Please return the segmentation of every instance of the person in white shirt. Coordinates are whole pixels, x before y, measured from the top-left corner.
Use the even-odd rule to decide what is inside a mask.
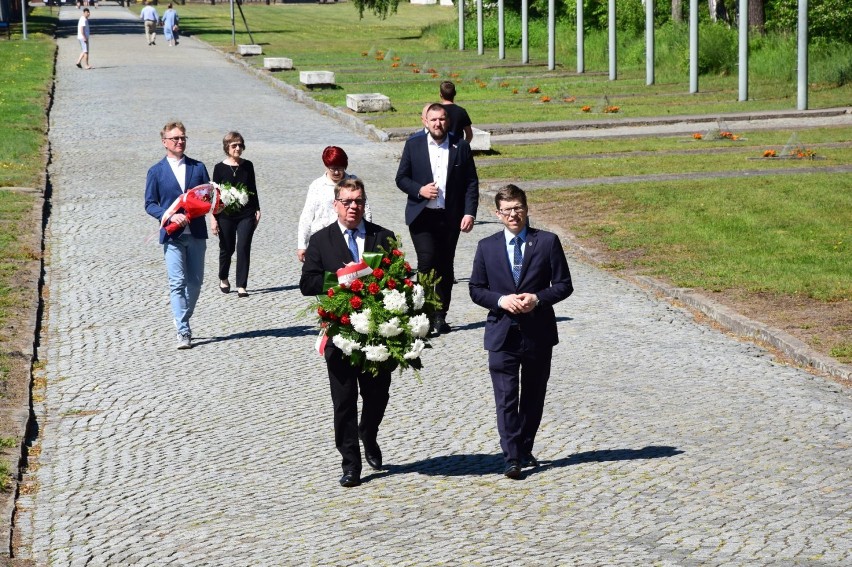
[[[146,37],[149,46],[155,45],[156,35],[156,28],[160,19],[157,11],[151,4],[150,0],[145,0],[145,5],[140,14],[140,18],[144,23]]]
[[[355,179],[356,176],[345,172],[348,165],[348,156],[342,148],[335,146],[328,146],[323,150],[322,159],[327,171],[310,184],[307,195],[305,204],[299,220],[297,236],[297,256],[300,262],[304,262],[307,246],[311,235],[315,233],[336,221],[338,216],[334,206],[334,189],[337,184],[344,179]],[[364,217],[368,222],[373,221],[369,203],[365,204]]]
[[[88,19],[90,16],[90,12],[88,8],[85,8],[82,15],[78,21],[77,30],[77,37],[81,46],[81,53],[76,62],[76,66],[79,68],[91,69],[89,62],[89,49],[90,29]]]

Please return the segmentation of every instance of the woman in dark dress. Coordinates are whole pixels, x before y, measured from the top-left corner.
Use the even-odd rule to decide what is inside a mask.
[[[230,293],[229,273],[232,257],[236,249],[237,256],[236,269],[236,283],[239,297],[248,297],[247,287],[250,259],[250,251],[253,234],[261,218],[261,214],[257,192],[254,168],[252,162],[241,157],[245,147],[244,139],[239,133],[232,131],[225,135],[223,142],[223,149],[227,156],[224,160],[214,166],[213,182],[233,185],[242,184],[249,190],[249,200],[239,211],[229,213],[223,212],[213,216],[211,223],[212,232],[219,237],[220,250],[219,257],[219,268],[220,290],[224,293]]]

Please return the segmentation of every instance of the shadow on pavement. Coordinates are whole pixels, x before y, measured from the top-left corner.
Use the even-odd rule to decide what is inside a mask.
[[[315,326],[296,325],[291,327],[272,329],[261,329],[216,337],[193,338],[193,348],[208,344],[211,344],[224,341],[245,339],[263,337],[274,337],[279,338],[288,337],[311,336],[316,335],[317,331]]]
[[[416,473],[434,476],[476,476],[500,474],[505,466],[502,454],[464,454],[434,457],[402,465],[386,465],[384,471],[366,476],[362,479],[363,483],[370,479],[395,474]],[[672,457],[685,452],[670,446],[648,446],[641,449],[617,449],[583,452],[550,461],[541,460],[538,467],[524,469],[525,477],[552,468],[558,468],[586,463],[630,460],[651,459]]]

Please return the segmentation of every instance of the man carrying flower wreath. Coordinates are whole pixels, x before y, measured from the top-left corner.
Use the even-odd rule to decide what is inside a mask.
[[[363,441],[365,458],[372,469],[382,469],[382,454],[376,438],[388,402],[391,378],[389,370],[380,371],[375,375],[351,364],[349,358],[330,340],[325,347],[324,354],[327,366],[334,412],[335,444],[342,457],[343,475],[338,483],[345,487],[359,486],[361,479],[361,456],[359,438]],[[334,189],[334,207],[338,217],[338,221],[312,235],[307,249],[300,282],[300,290],[304,296],[314,296],[326,293],[324,282],[326,272],[336,273],[340,268],[360,261],[363,252],[376,252],[381,247],[389,249],[396,240],[393,232],[363,219],[367,197],[362,180],[356,179],[342,179]],[[359,424],[357,412],[357,400],[359,387],[362,400],[362,416]]]

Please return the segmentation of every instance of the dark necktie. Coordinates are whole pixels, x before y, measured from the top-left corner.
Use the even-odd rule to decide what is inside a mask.
[[[356,239],[356,235],[357,231],[353,229],[348,229],[345,231],[348,236],[348,246],[354,262],[359,262],[359,254],[358,247]]]
[[[523,256],[522,249],[523,241],[520,236],[515,236],[509,243],[514,245],[514,257],[512,265],[512,272],[514,281],[516,285],[519,283],[521,271]]]

